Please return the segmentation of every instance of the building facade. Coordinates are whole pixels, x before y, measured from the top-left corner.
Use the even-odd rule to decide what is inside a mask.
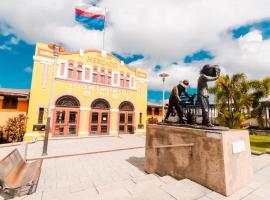
[[[25,115],[27,114],[28,106],[29,94],[29,90],[10,89],[0,88],[0,126],[6,125],[5,124],[9,118],[17,117],[19,114],[23,114]]]
[[[48,109],[52,110],[50,137],[63,136],[115,135],[121,133],[145,133],[147,113],[147,72],[139,68],[133,69],[128,66],[112,55],[105,52],[95,51],[91,51],[61,52],[56,61],[56,68],[53,74],[54,57],[53,52],[46,44],[37,43],[35,51],[33,73],[26,134],[24,140],[44,137],[44,127],[48,113]],[[53,105],[49,107],[51,96],[53,99]]]
[[[147,120],[149,124],[155,124],[162,121],[163,115],[162,109],[162,105],[154,103],[148,103],[147,106],[147,116],[148,120]]]

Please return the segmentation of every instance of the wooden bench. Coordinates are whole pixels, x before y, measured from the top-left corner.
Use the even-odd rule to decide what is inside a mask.
[[[34,161],[29,163],[24,160],[18,150],[19,149],[15,149],[0,161],[0,195],[7,199],[14,198],[15,196],[19,196],[28,195],[34,193],[36,190],[41,170],[42,159]]]

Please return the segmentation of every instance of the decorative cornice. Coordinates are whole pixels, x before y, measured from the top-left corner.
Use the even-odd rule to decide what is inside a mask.
[[[33,60],[36,61],[43,62],[41,63],[48,64],[53,64],[54,60],[52,59],[46,58],[39,56],[33,56]]]

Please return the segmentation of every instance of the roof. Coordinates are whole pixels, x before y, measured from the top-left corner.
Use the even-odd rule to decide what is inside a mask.
[[[147,106],[154,107],[162,107],[162,104],[155,103],[151,102],[147,102]]]
[[[24,97],[29,97],[30,90],[20,89],[14,89],[0,88],[0,96],[2,95],[3,97],[3,95],[7,96],[11,96]]]

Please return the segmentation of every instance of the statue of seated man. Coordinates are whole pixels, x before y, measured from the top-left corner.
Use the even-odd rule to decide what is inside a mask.
[[[208,86],[207,82],[210,81],[214,81],[218,79],[220,75],[220,67],[217,65],[205,65],[200,72],[200,75],[198,79],[197,92],[198,93],[197,95],[199,104],[202,110],[202,125],[210,127],[211,127],[215,126],[211,124],[209,120],[209,103]]]
[[[189,86],[189,81],[187,80],[183,80],[185,81],[180,81],[180,83],[172,89],[169,99],[169,103],[167,112],[165,117],[164,122],[168,122],[168,117],[169,119],[170,114],[172,114],[173,110],[174,107],[176,111],[179,118],[179,122],[180,124],[184,124],[186,123],[183,119],[183,109],[180,103],[180,97],[183,92],[184,94],[184,95],[190,99],[194,98],[187,93],[187,89]]]

